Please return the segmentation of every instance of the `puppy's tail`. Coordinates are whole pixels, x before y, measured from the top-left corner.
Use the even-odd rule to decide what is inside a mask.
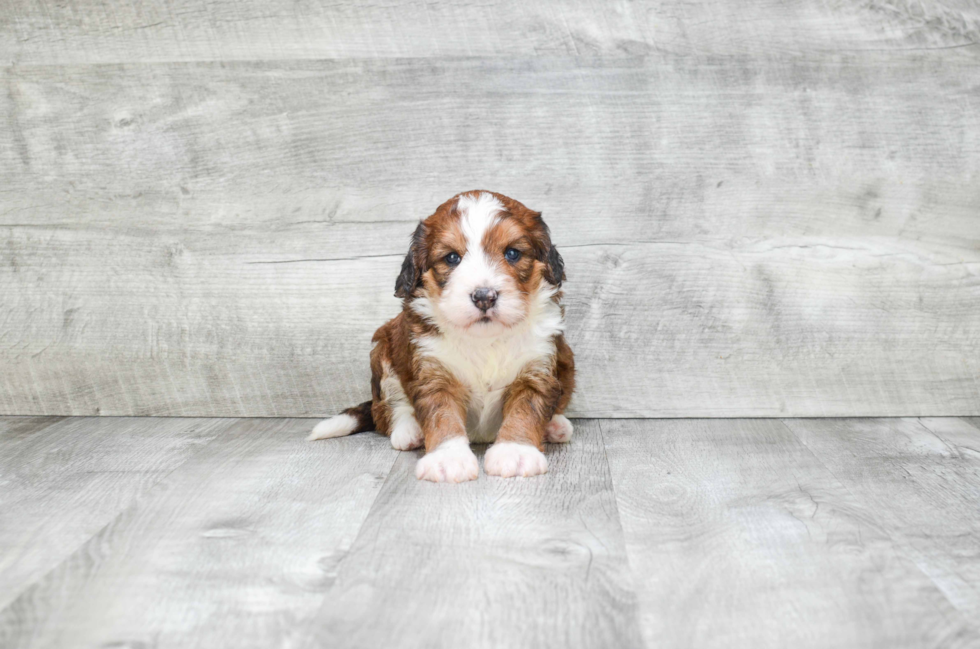
[[[371,411],[372,401],[369,400],[357,406],[345,410],[340,414],[320,422],[316,425],[307,439],[309,441],[346,436],[355,433],[374,430],[375,427]]]

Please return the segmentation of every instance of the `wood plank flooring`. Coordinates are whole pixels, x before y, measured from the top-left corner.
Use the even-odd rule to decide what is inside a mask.
[[[117,517],[119,513],[226,428],[230,420],[212,419],[165,419],[127,418],[111,419],[71,418],[50,425],[44,420],[32,434],[25,430],[14,436],[0,435],[0,582],[0,606],[8,604],[22,588],[50,571],[84,542]]]
[[[454,486],[417,482],[411,474],[417,454],[395,452],[383,437],[367,434],[315,443],[303,441],[311,421],[300,419],[0,418],[0,647],[496,647],[980,647],[980,421],[959,418],[830,419],[578,420],[571,444],[549,446],[550,473],[535,479],[490,479]]]

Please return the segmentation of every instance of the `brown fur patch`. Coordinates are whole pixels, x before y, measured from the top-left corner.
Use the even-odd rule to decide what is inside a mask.
[[[373,337],[375,344],[370,356],[372,401],[371,411],[377,432],[390,436],[391,428],[391,411],[381,389],[381,382],[385,379],[386,370],[390,369],[390,356],[388,350],[388,341],[386,337],[379,335],[392,323],[390,322],[378,329]]]
[[[552,365],[530,369],[521,373],[505,392],[503,406],[503,422],[497,436],[497,440],[531,444],[543,451],[544,428],[555,413],[561,394],[561,387]]]
[[[469,390],[438,364],[432,363],[423,363],[418,374],[418,379],[412,387],[412,399],[415,406],[416,414],[424,435],[426,452],[430,452],[443,442],[453,437],[466,436],[466,413]]]
[[[425,437],[426,449],[430,450],[448,438],[465,434],[465,416],[468,390],[437,363],[426,361],[417,357],[414,339],[434,332],[434,328],[408,308],[376,331],[373,339],[376,344],[371,354],[373,413],[378,432],[391,436],[391,412],[379,389],[387,367],[395,372],[415,410],[416,416]]]

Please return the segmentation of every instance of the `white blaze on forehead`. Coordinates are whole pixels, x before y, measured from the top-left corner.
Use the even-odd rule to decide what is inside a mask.
[[[475,196],[468,194],[461,196],[457,203],[457,210],[460,214],[460,225],[467,243],[467,256],[471,252],[482,253],[482,243],[485,233],[499,220],[497,215],[505,209],[503,205],[495,196],[482,192]]]
[[[488,193],[482,192],[477,194],[464,194],[457,199],[456,210],[459,215],[459,226],[466,241],[466,249],[458,266],[453,270],[443,291],[431,310],[437,312],[449,324],[461,327],[468,327],[486,317],[496,320],[498,325],[511,326],[522,318],[525,310],[523,300],[512,279],[500,266],[501,259],[492,259],[483,248],[484,235],[498,222],[505,207],[496,197]],[[478,288],[488,288],[497,292],[496,302],[490,310],[483,312],[473,303],[471,296]]]

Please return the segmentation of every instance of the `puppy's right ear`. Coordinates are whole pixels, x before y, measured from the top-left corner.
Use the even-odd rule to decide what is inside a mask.
[[[396,281],[394,296],[398,298],[408,298],[420,286],[425,263],[425,251],[424,247],[425,231],[424,223],[420,222],[413,235],[410,248],[403,262],[401,271]]]

